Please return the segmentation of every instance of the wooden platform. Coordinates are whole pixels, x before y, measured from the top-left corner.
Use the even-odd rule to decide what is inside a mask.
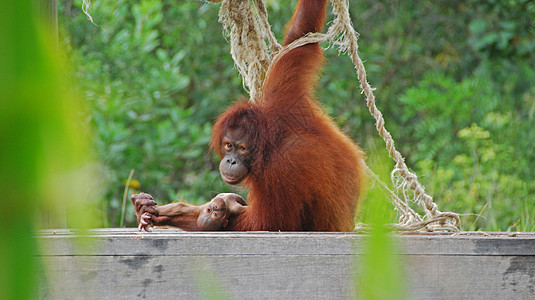
[[[358,299],[358,287],[354,286],[352,279],[364,249],[365,236],[350,233],[188,233],[171,229],[160,229],[150,233],[140,233],[135,229],[105,229],[91,231],[89,235],[82,236],[67,230],[45,230],[38,235],[42,246],[42,260],[47,271],[42,276],[41,299],[205,299],[211,292],[221,292],[233,299]],[[535,237],[533,233],[503,234],[461,233],[452,235],[397,235],[393,237],[399,245],[399,259],[403,262],[410,299],[535,299]]]

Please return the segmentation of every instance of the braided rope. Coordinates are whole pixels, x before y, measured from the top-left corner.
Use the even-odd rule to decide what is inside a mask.
[[[385,128],[385,120],[375,104],[374,90],[367,81],[367,77],[364,65],[358,54],[358,34],[354,29],[350,18],[347,0],[330,0],[335,18],[325,34],[321,33],[310,33],[286,46],[281,48],[275,39],[267,19],[267,13],[263,0],[253,0],[258,12],[255,16],[249,0],[224,0],[220,10],[219,19],[225,29],[229,32],[231,47],[231,53],[237,68],[244,80],[244,87],[249,93],[252,101],[258,100],[261,96],[263,78],[271,71],[271,67],[283,56],[293,49],[311,43],[318,43],[329,41],[333,44],[338,46],[340,52],[347,53],[355,66],[361,90],[365,94],[367,105],[376,122],[376,129],[385,142],[389,155],[395,162],[395,166],[391,174],[391,179],[397,193],[392,192],[370,169],[366,167],[368,173],[390,197],[396,209],[400,215],[398,224],[391,225],[396,229],[411,231],[425,229],[429,231],[460,231],[460,219],[456,213],[439,211],[431,196],[426,194],[416,175],[409,170],[402,156],[394,147],[394,141],[391,135]],[[409,201],[417,202],[425,210],[425,217],[421,218],[409,205]],[[268,48],[264,39],[268,39],[271,55]],[[402,194],[402,200],[396,194]]]

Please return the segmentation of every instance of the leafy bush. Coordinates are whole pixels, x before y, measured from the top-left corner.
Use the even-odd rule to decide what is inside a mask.
[[[534,175],[528,171],[533,165],[534,159],[533,152],[529,150],[535,136],[531,133],[535,119],[531,116],[524,119],[513,119],[514,107],[506,107],[503,103],[514,104],[515,100],[506,98],[491,88],[494,84],[487,79],[469,79],[456,83],[453,79],[441,74],[431,73],[417,87],[409,89],[400,100],[405,104],[403,114],[405,130],[417,146],[417,151],[411,157],[418,174],[422,175],[422,180],[429,189],[441,209],[454,211],[463,214],[464,229],[511,230],[533,230],[535,225],[530,216],[535,215],[532,196],[535,192]],[[528,138],[529,142],[518,140],[519,134]],[[535,72],[531,71],[527,76],[535,80]],[[514,147],[524,143],[526,151]]]
[[[357,16],[355,24],[366,44],[361,43],[362,56],[367,59],[367,68],[372,85],[377,85],[378,105],[385,115],[387,129],[391,131],[399,148],[442,210],[451,210],[463,214],[463,230],[535,230],[535,174],[532,170],[535,166],[534,146],[535,64],[535,22],[533,16],[535,5],[534,1],[494,1],[472,0],[468,1],[423,1],[416,5],[412,2],[368,1],[352,2],[353,15]]]

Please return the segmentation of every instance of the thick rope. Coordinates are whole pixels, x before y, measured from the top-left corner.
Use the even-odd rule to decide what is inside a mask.
[[[259,19],[262,26],[261,28],[262,30],[263,36],[267,37],[268,39],[271,53],[275,53],[281,50],[282,46],[278,42],[275,37],[271,29],[271,26],[268,21],[268,15],[267,10],[265,4],[263,0],[253,0],[257,9],[259,15]]]
[[[425,229],[429,231],[459,231],[460,227],[459,215],[451,212],[442,212],[438,210],[436,205],[418,181],[417,176],[408,169],[401,154],[394,148],[394,141],[391,135],[385,128],[385,122],[381,112],[376,107],[373,89],[367,81],[367,77],[363,63],[358,54],[358,34],[354,29],[350,18],[347,0],[330,0],[335,18],[325,34],[319,33],[311,33],[282,48],[276,41],[267,20],[267,13],[263,0],[253,0],[259,13],[255,16],[249,0],[224,0],[220,10],[220,21],[229,32],[231,47],[231,52],[237,68],[244,80],[244,86],[251,96],[251,101],[256,101],[261,97],[262,81],[271,70],[271,68],[280,58],[293,49],[311,43],[318,43],[329,41],[333,44],[338,46],[340,52],[347,52],[355,66],[361,89],[365,95],[368,108],[376,121],[376,129],[385,142],[389,155],[395,162],[395,167],[391,174],[392,180],[398,194],[404,195],[402,200],[384,184],[378,178],[370,169],[366,167],[368,173],[389,195],[396,209],[400,215],[399,223],[392,226],[397,229],[411,231]],[[418,202],[425,212],[426,217],[422,218],[410,208],[408,201]],[[268,50],[264,39],[268,39],[271,54]],[[271,55],[275,55],[271,61]]]
[[[264,76],[264,72],[268,67],[271,61],[271,56],[269,53],[264,39],[267,38],[271,46],[270,47],[271,52],[278,51],[281,47],[277,42],[267,20],[267,11],[262,0],[254,0],[258,14],[256,18],[252,7],[250,1],[242,0],[225,0],[221,6],[219,14],[219,22],[223,24],[224,29],[229,32],[231,48],[231,54],[238,70],[243,79],[243,84],[244,88],[250,95],[250,100],[254,102],[261,98],[261,87]]]

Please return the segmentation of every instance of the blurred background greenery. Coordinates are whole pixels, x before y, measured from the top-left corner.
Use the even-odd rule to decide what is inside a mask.
[[[528,0],[430,0],[414,1],[360,0],[349,2],[354,24],[360,35],[360,49],[372,86],[377,87],[376,98],[398,147],[440,208],[462,214],[463,230],[535,230],[535,27],[535,2]],[[101,178],[106,183],[104,196],[95,200],[96,209],[104,211],[103,226],[119,226],[123,193],[130,170],[136,170],[128,188],[132,192],[143,191],[153,194],[160,203],[184,199],[196,203],[206,202],[215,194],[229,189],[219,178],[216,157],[208,152],[212,121],[233,101],[245,95],[239,75],[233,67],[228,45],[217,21],[219,5],[197,1],[139,0],[93,1],[91,12],[95,25],[81,12],[81,0],[59,0],[60,47],[66,50],[77,92],[84,96],[90,111],[83,120],[94,130],[97,156],[102,165]],[[326,51],[327,63],[318,88],[318,97],[341,128],[372,154],[385,148],[374,129],[374,121],[368,112],[350,60],[331,49]],[[296,1],[267,0],[272,28],[280,40]],[[127,205],[126,224],[133,225],[135,221],[131,205]]]
[[[82,229],[95,226],[92,220],[102,219],[87,209],[94,199],[104,199],[98,193],[100,184],[95,181],[90,142],[89,123],[78,121],[89,113],[83,110],[79,99],[66,87],[63,64],[58,55],[57,38],[50,21],[53,14],[47,14],[48,3],[31,0],[6,1],[0,10],[0,95],[0,190],[3,196],[2,207],[6,209],[0,229],[0,290],[2,299],[37,299],[37,280],[44,280],[42,264],[35,257],[39,254],[38,243],[34,238],[37,225],[49,227],[69,227]]]

